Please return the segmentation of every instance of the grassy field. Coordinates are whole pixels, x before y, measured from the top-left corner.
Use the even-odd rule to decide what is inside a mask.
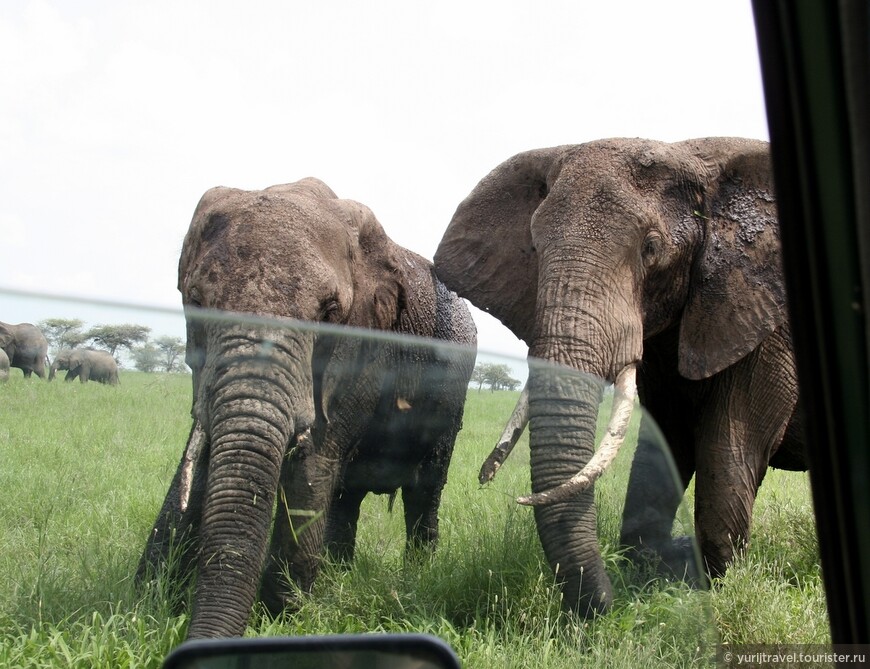
[[[528,450],[524,440],[491,485],[481,489],[475,477],[512,407],[516,394],[470,391],[464,425],[458,441],[441,512],[442,541],[432,558],[417,566],[402,566],[403,526],[400,512],[388,513],[386,497],[370,496],[365,503],[356,560],[350,571],[327,566],[300,612],[275,621],[254,615],[248,635],[271,635],[417,631],[435,634],[454,646],[465,667],[596,667],[703,666],[716,643],[825,643],[830,641],[806,474],[770,472],[759,495],[749,550],[709,592],[652,580],[631,567],[616,550],[630,452],[624,452],[598,485],[600,540],[617,592],[612,614],[585,622],[561,613],[557,590],[538,543],[531,511],[514,504],[514,496],[528,490]],[[187,617],[173,615],[160,592],[137,597],[131,579],[147,535],[183,447],[189,427],[190,377],[123,372],[120,387],[27,381],[14,369],[9,383],[0,386],[0,667],[159,667],[164,655],[184,637]]]

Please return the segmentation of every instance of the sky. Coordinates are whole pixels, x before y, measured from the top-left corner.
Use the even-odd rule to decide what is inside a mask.
[[[341,196],[369,205],[393,241],[431,259],[457,205],[491,169],[519,151],[610,137],[641,137],[670,141],[718,134],[768,139],[750,1],[634,0],[535,2],[508,0],[417,2],[407,0],[221,1],[14,0],[0,4],[0,306],[0,321],[17,322],[76,316],[92,323],[103,316],[81,301],[67,305],[9,294],[11,290],[151,307],[147,312],[128,312],[113,321],[152,325],[153,335],[184,335],[176,283],[179,252],[194,209],[204,190],[217,185],[254,189],[315,175]],[[481,350],[524,357],[528,349],[495,319],[473,309]]]

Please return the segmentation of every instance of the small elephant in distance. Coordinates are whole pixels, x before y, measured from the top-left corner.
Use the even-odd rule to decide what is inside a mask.
[[[72,381],[78,377],[81,383],[85,383],[90,380],[109,385],[119,385],[118,365],[112,354],[107,351],[88,348],[78,348],[76,349],[64,349],[58,353],[50,368],[49,381],[54,380],[57,370],[67,370],[64,381]]]
[[[340,559],[352,558],[361,501],[369,493],[394,495],[400,488],[406,528],[406,553],[433,546],[438,537],[438,510],[476,356],[476,330],[466,303],[437,280],[430,262],[392,242],[367,206],[337,197],[325,183],[312,178],[259,191],[216,188],[206,191],[197,206],[181,251],[178,280],[187,319],[187,362],[193,373],[193,428],[140,562],[138,582],[166,568],[172,546],[182,540],[186,548],[178,560],[181,583],[197,572],[189,638],[242,635],[258,595],[272,615],[294,605],[298,592],[311,590],[325,545]],[[440,340],[441,347],[421,346],[414,337]],[[362,335],[361,329],[383,331],[387,336]]]
[[[609,139],[529,151],[510,158],[487,175],[458,207],[435,254],[436,271],[447,286],[498,318],[529,345],[529,355],[614,383],[630,401],[635,391],[668,440],[683,489],[695,477],[695,529],[708,573],[719,576],[748,537],[754,500],[769,465],[806,470],[797,378],[787,314],[777,214],[768,143],[744,138],[706,138],[670,143],[639,139]],[[528,421],[533,495],[520,501],[534,505],[538,532],[548,560],[562,582],[565,606],[584,614],[608,610],[613,590],[598,549],[593,482],[602,469],[594,462],[596,419],[601,393],[582,392],[570,383],[555,381],[544,366],[530,366],[526,407],[518,407],[510,430]],[[673,490],[669,464],[644,420],[628,486],[620,541],[636,554],[652,555],[666,571],[684,572],[694,564],[692,543],[670,537],[683,490]],[[489,477],[506,450],[497,447],[481,474]]]
[[[0,322],[0,346],[5,352],[9,360],[10,367],[21,368],[25,378],[30,378],[33,372],[40,378],[45,379],[46,375],[45,371],[48,347],[48,343],[42,332],[34,325],[29,323],[11,324]]]

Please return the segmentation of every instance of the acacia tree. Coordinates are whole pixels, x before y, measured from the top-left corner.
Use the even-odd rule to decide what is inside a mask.
[[[154,341],[156,347],[162,354],[161,364],[166,372],[182,371],[183,367],[183,362],[181,358],[185,350],[185,345],[181,338],[170,336],[161,336]]]
[[[470,381],[478,384],[478,392],[480,392],[485,381],[484,364],[479,364],[475,366],[475,367],[470,378]]]
[[[132,353],[135,344],[146,342],[152,328],[146,326],[131,324],[121,325],[98,325],[90,329],[85,335],[86,339],[90,340],[109,351],[115,357],[119,348],[125,348]]]
[[[162,336],[131,349],[131,356],[136,369],[143,372],[153,372],[157,371],[172,372],[184,372],[184,366],[183,356],[185,349],[185,344],[181,338],[173,336]]]
[[[52,356],[56,355],[60,350],[68,348],[75,348],[82,345],[88,338],[82,331],[85,321],[78,319],[50,318],[38,322],[37,327],[41,330],[49,344]]]
[[[154,344],[148,342],[131,350],[131,355],[135,368],[140,371],[145,372],[153,372],[161,365],[161,357],[160,352]]]
[[[485,363],[479,363],[474,369],[471,379],[478,384],[478,392],[484,383],[489,385],[491,392],[502,389],[515,390],[520,384],[520,380],[513,378],[510,374],[510,368],[508,364]]]

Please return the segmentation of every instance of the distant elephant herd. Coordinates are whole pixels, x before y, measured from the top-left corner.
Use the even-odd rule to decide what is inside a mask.
[[[48,343],[43,333],[35,325],[28,323],[11,324],[0,322],[0,382],[8,381],[10,368],[20,368],[25,378],[29,378],[35,373],[39,378],[46,379],[46,367],[48,367],[48,380],[53,380],[58,370],[67,370],[65,380],[71,381],[77,378],[82,382],[94,381],[110,385],[119,385],[118,365],[111,353],[101,350],[87,348],[61,349],[49,365],[48,352]]]
[[[476,355],[476,329],[462,297],[498,318],[529,346],[529,379],[510,423],[513,436],[498,444],[480,476],[491,479],[522,429],[529,427],[531,494],[518,500],[532,506],[543,551],[562,588],[564,606],[582,616],[607,613],[614,595],[598,546],[593,487],[624,438],[637,395],[667,440],[671,454],[658,449],[655,426],[644,417],[628,486],[620,540],[635,559],[652,560],[669,576],[695,575],[695,543],[671,534],[677,507],[694,477],[697,546],[709,577],[721,576],[748,538],[754,499],[769,466],[806,471],[797,379],[788,319],[768,143],[740,138],[706,138],[673,143],[636,139],[613,139],[522,152],[494,168],[459,205],[431,262],[389,240],[370,208],[339,197],[314,177],[256,192],[219,187],[205,192],[195,210],[181,252],[178,281],[187,320],[187,362],[194,372],[191,433],[141,558],[136,581],[143,585],[174,564],[174,577],[196,583],[189,637],[240,636],[258,598],[272,614],[288,608],[313,585],[324,550],[343,560],[352,559],[361,500],[368,493],[402,493],[409,552],[434,545],[438,536],[438,509]],[[435,353],[416,348],[413,337],[339,339],[334,326],[350,326],[438,340],[451,345]],[[596,421],[604,385],[585,383],[587,376],[615,385],[614,410],[604,443],[595,449]],[[216,312],[256,315],[258,320],[201,318]],[[283,327],[288,320],[328,324],[324,330]],[[184,555],[170,557],[170,548],[184,545]],[[673,462],[682,490],[671,485]]]

